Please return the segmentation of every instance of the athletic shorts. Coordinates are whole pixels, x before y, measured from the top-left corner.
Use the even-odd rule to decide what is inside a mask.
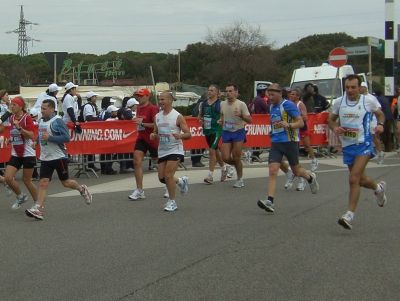
[[[158,163],[160,163],[168,161],[175,161],[184,162],[184,155],[178,154],[169,154],[171,155],[167,155],[158,159]]]
[[[220,133],[212,133],[208,135],[205,135],[206,140],[209,147],[209,148],[214,149],[214,150],[218,148],[218,145],[221,138],[221,134],[223,133],[218,132]]]
[[[342,149],[343,155],[343,163],[349,166],[353,165],[354,163],[355,158],[359,156],[368,156],[372,159],[375,155],[375,152],[372,143],[363,143],[359,144],[356,144],[345,147]]]
[[[54,171],[55,169],[61,182],[69,179],[68,166],[68,159],[66,158],[61,158],[63,159],[59,159],[47,161],[41,161],[40,172],[40,179],[45,178],[51,179]]]
[[[224,143],[241,142],[245,142],[246,140],[246,132],[244,128],[233,132],[227,131],[223,131],[222,134],[222,142]]]
[[[36,157],[32,156],[28,157],[23,157],[11,156],[11,157],[8,163],[6,164],[15,167],[18,171],[23,165],[23,169],[33,169],[36,164]]]
[[[145,140],[139,139],[141,140],[137,140],[135,144],[135,148],[133,149],[141,151],[145,154],[146,154],[148,150],[149,153],[151,158],[157,158],[158,156],[158,149],[153,147],[147,142]]]
[[[299,143],[297,142],[272,142],[271,149],[270,149],[268,162],[271,163],[281,163],[284,155],[286,157],[288,161],[290,166],[294,166],[299,164]]]

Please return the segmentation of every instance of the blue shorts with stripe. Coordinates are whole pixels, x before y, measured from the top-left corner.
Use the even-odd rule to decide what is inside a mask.
[[[354,161],[356,157],[361,156],[368,156],[372,158],[376,155],[373,147],[372,143],[368,142],[366,143],[354,144],[343,148],[343,163],[350,166],[354,164]]]

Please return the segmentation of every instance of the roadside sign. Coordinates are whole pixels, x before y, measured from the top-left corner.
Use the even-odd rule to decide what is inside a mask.
[[[329,64],[333,66],[334,67],[339,68],[346,64],[347,62],[347,53],[345,49],[346,48],[340,47],[336,47],[338,48],[334,48],[329,54],[328,60]]]
[[[372,37],[368,37],[368,45],[375,47],[379,47],[380,40],[378,39],[380,38]]]
[[[347,53],[348,56],[368,55],[369,53],[369,46],[354,46],[350,47],[346,47],[345,49]]]

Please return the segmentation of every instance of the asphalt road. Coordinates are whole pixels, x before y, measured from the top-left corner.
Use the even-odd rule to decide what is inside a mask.
[[[147,186],[155,187],[146,190],[147,199],[133,202],[127,199],[133,175],[102,176],[98,179],[78,179],[95,192],[92,206],[86,206],[78,193],[62,194],[65,190],[57,180],[53,180],[47,204],[45,221],[39,221],[26,217],[22,210],[14,211],[10,209],[13,199],[0,190],[0,248],[2,262],[0,276],[0,300],[242,300],[398,300],[400,295],[400,206],[399,202],[400,188],[398,184],[400,160],[395,154],[381,166],[371,163],[367,173],[372,177],[388,182],[388,204],[380,209],[375,202],[371,191],[362,191],[353,231],[344,230],[336,221],[346,210],[348,189],[346,168],[340,163],[340,159],[322,159],[318,175],[320,194],[312,195],[308,188],[302,192],[283,190],[284,176],[279,177],[275,213],[270,215],[256,206],[257,199],[265,195],[267,181],[265,164],[245,169],[246,186],[242,189],[232,189],[232,181],[207,186],[201,183],[191,184],[187,196],[177,198],[179,210],[173,213],[163,212],[163,188],[159,187],[154,173],[146,176]],[[189,173],[193,182],[200,182],[206,170],[189,170],[177,174]]]

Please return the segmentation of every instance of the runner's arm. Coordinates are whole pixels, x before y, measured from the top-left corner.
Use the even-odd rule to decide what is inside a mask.
[[[51,142],[59,144],[69,142],[70,140],[70,136],[68,130],[68,129],[65,124],[61,119],[55,119],[51,125],[52,131],[53,133],[57,133],[57,135],[49,135],[48,141]]]
[[[177,127],[178,125],[183,133],[175,133],[173,134],[176,139],[179,139],[186,140],[191,138],[191,135],[190,130],[186,122],[185,118],[181,115],[179,115],[177,121]]]

